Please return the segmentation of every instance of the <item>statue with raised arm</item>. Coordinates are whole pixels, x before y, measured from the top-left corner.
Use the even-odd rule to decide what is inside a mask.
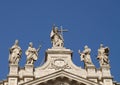
[[[64,46],[64,42],[63,37],[60,33],[58,29],[59,28],[55,26],[54,25],[50,35],[51,41],[53,45],[53,47],[63,47]]]
[[[10,48],[9,53],[9,63],[12,64],[18,64],[20,60],[22,53],[22,51],[19,45],[19,41],[17,40],[15,40],[15,44]]]
[[[34,64],[34,60],[35,62],[38,58],[38,53],[41,47],[41,46],[37,49],[33,47],[33,43],[31,42],[30,41],[29,46],[25,53],[27,57],[27,61],[26,64]]]
[[[97,59],[99,60],[100,64],[100,66],[105,65],[109,65],[109,61],[108,57],[109,53],[109,48],[108,47],[104,47],[103,44],[100,44],[100,48],[98,50],[98,54]]]
[[[83,52],[80,52],[80,50],[78,51],[81,57],[81,61],[85,61],[84,62],[85,65],[92,64],[93,64],[91,60],[90,54],[91,50],[92,49],[88,48],[87,44],[84,48]]]

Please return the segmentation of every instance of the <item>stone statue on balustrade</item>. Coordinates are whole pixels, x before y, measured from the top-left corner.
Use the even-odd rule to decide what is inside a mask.
[[[38,53],[41,47],[41,44],[40,47],[37,49],[33,47],[33,43],[31,42],[30,41],[29,46],[25,53],[27,57],[26,65],[27,64],[33,65],[34,64],[34,60],[35,62],[38,58]]]
[[[107,65],[109,65],[109,58],[108,60],[109,52],[109,48],[108,47],[104,47],[103,44],[101,44],[99,49],[98,50],[98,54],[97,59],[99,60],[100,66]]]
[[[63,30],[58,30],[58,27],[55,26],[54,25],[50,35],[51,41],[53,45],[53,47],[63,47],[64,46],[64,42],[63,37],[61,34],[62,31],[63,33]]]
[[[84,45],[84,48],[83,52],[80,52],[80,50],[78,51],[81,57],[81,61],[84,61],[85,66],[89,65],[93,65],[93,63],[92,63],[90,55],[91,49],[86,45],[85,47]]]
[[[12,64],[18,64],[20,60],[22,53],[22,51],[19,45],[19,41],[17,40],[15,40],[15,44],[9,49],[9,63]]]

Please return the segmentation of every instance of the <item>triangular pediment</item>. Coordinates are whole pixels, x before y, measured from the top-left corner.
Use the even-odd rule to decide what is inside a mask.
[[[55,73],[44,76],[33,80],[22,84],[20,85],[102,85],[100,84],[99,84],[93,81],[89,80],[85,78],[83,78],[79,76],[73,74],[63,70],[62,70],[55,72]]]

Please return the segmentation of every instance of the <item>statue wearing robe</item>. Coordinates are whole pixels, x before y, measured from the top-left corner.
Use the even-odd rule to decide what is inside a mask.
[[[64,41],[62,36],[59,32],[57,27],[53,27],[52,31],[51,32],[51,36],[50,34],[52,45],[53,43],[53,47],[63,47],[64,43],[62,42]]]
[[[90,55],[91,49],[87,47],[89,46],[85,46],[83,52],[80,52],[80,49],[79,52],[79,53],[81,57],[81,61],[85,61],[84,62],[85,65],[92,64],[91,58]]]
[[[100,64],[100,66],[105,65],[109,65],[109,61],[108,57],[109,53],[109,48],[107,47],[103,47],[103,44],[101,44],[99,49],[98,50],[98,54],[97,59],[99,60]]]
[[[31,43],[30,41],[29,46],[25,53],[27,57],[27,62],[25,63],[30,64],[34,64],[34,60],[35,62],[38,58],[38,53],[40,49],[41,48],[36,49],[34,48],[32,42]]]
[[[22,53],[22,51],[18,44],[18,40],[16,40],[14,45],[10,48],[9,53],[9,63],[12,64],[18,64],[20,60]]]

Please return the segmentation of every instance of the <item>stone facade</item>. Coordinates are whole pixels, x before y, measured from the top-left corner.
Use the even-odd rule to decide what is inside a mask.
[[[65,43],[60,41],[58,41],[56,45],[56,41],[52,40],[53,42],[53,47],[46,50],[45,55],[45,60],[43,65],[36,68],[34,68],[34,63],[32,64],[28,64],[27,62],[23,69],[19,67],[19,64],[14,63],[10,63],[9,66],[9,73],[6,80],[0,82],[0,85],[120,85],[119,83],[115,82],[113,82],[113,78],[110,71],[110,66],[111,65],[107,64],[100,65],[100,67],[98,70],[93,63],[91,64],[85,64],[85,68],[84,69],[73,64],[72,60],[72,56],[73,52],[69,49],[65,48],[63,44]],[[55,33],[55,37],[56,36],[60,36],[59,33],[56,35]],[[54,34],[52,34],[52,39],[54,39]],[[58,38],[58,40],[63,38],[60,37],[56,37]],[[31,57],[34,55],[33,53]],[[85,57],[87,56],[83,56],[83,58]]]

